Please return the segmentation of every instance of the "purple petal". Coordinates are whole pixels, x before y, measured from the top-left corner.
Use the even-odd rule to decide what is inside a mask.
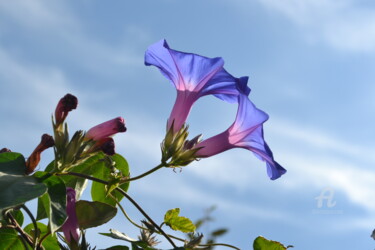
[[[179,83],[180,76],[178,70],[174,61],[170,53],[168,44],[165,40],[161,40],[156,43],[150,46],[149,47],[145,53],[145,65],[149,66],[152,65],[158,67],[163,75],[169,79],[175,85]]]
[[[162,40],[149,47],[145,54],[145,65],[153,65],[159,68],[166,77],[172,81],[172,82],[178,90],[186,90],[198,92],[210,78],[223,68],[224,61],[220,58],[209,58],[190,53],[186,53],[170,49],[166,41]]]
[[[223,100],[230,102],[236,102],[238,94],[242,89],[245,94],[248,94],[250,90],[246,87],[247,82],[247,78],[242,78],[238,79],[229,74],[223,69],[224,61],[220,58],[209,58],[195,54],[182,52],[170,49],[166,41],[162,40],[149,47],[145,54],[145,64],[158,67],[163,74],[173,83],[177,90],[197,93],[196,98],[198,98],[205,95],[212,94]],[[238,88],[237,84],[241,84],[240,88]]]
[[[264,112],[256,107],[245,95],[241,94],[238,98],[239,105],[235,121],[229,129],[231,135],[230,142],[234,144],[244,139],[260,126],[268,119],[268,115]]]
[[[286,170],[274,160],[272,152],[267,144],[264,140],[263,134],[263,130],[262,126],[260,126],[240,142],[235,145],[239,147],[245,148],[253,152],[255,156],[261,160],[266,161],[267,167],[267,173],[270,179],[274,180],[278,178],[282,175],[286,173]]]
[[[201,91],[200,96],[212,94],[216,96],[217,98],[221,99],[230,103],[234,103],[238,102],[238,97],[240,93],[247,95],[250,93],[250,89],[247,84],[248,77],[235,78],[231,75],[224,70],[226,69],[222,69],[209,80]]]

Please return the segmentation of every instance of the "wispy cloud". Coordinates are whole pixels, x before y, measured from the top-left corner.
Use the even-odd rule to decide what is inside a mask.
[[[285,0],[281,1],[275,0],[259,0],[260,3],[269,9],[280,13],[288,18],[302,29],[305,36],[310,42],[324,42],[336,49],[345,51],[366,52],[375,51],[375,9],[362,6],[358,1],[346,0],[342,1],[328,0]]]
[[[80,19],[69,5],[61,1],[37,2],[32,2],[18,0],[10,2],[0,2],[0,12],[2,16],[2,20],[0,27],[8,28],[12,24],[18,32],[32,32],[34,36],[29,36],[28,39],[33,40],[42,44],[48,41],[47,47],[54,46],[50,53],[56,53],[61,57],[67,56],[67,60],[78,67],[106,75],[111,74],[115,71],[124,70],[125,66],[138,67],[143,66],[143,54],[135,52],[134,46],[130,46],[129,41],[125,39],[124,35],[118,37],[124,39],[123,43],[110,44],[94,34],[85,29],[85,23]],[[147,38],[147,33],[140,28],[133,25],[134,26],[124,27],[125,34],[132,34],[134,39],[138,37],[143,40]],[[8,32],[16,32],[13,30],[8,30]],[[67,53],[60,53],[65,50]]]

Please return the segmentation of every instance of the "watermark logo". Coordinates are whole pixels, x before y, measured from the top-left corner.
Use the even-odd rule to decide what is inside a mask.
[[[317,206],[318,208],[322,208],[324,204],[324,201],[326,201],[326,206],[327,208],[331,208],[335,206],[336,206],[336,201],[333,200],[334,196],[334,189],[329,187],[322,190],[319,196],[315,197],[315,198],[317,201]]]
[[[319,195],[315,197],[317,209],[314,209],[313,212],[315,214],[342,214],[343,212],[342,210],[338,210],[333,208],[337,205],[337,201],[334,198],[335,194],[335,190],[333,188],[327,187],[322,190]]]

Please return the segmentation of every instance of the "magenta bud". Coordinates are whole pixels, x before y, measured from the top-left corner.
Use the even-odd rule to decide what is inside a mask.
[[[117,133],[126,131],[125,122],[123,118],[122,117],[118,117],[116,118],[100,124],[92,128],[87,132],[85,137],[89,140],[100,141],[104,139],[114,135]]]
[[[7,148],[4,148],[0,150],[0,153],[11,152],[11,150]]]
[[[66,241],[70,243],[72,240],[72,236],[74,240],[73,241],[78,242],[80,237],[80,233],[77,216],[76,213],[76,201],[75,197],[76,193],[74,189],[69,187],[67,187],[67,200],[66,207],[67,219],[63,225],[62,228]]]
[[[105,154],[110,155],[110,156],[115,154],[115,144],[113,138],[108,138],[106,139],[105,139],[103,143],[102,143],[100,148]]]
[[[78,99],[73,95],[71,94],[67,94],[62,98],[61,98],[56,108],[55,112],[55,116],[56,124],[58,125],[64,122],[69,112],[77,108],[78,103]]]

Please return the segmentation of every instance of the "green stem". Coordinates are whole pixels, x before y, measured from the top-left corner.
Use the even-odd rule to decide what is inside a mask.
[[[140,179],[160,169],[163,167],[167,166],[166,165],[165,163],[160,163],[160,164],[146,172],[142,174],[131,178],[127,178],[121,181],[121,184],[128,182],[129,182]]]
[[[27,213],[31,220],[33,224],[34,228],[34,246],[37,245],[38,240],[39,236],[39,233],[37,224],[36,220],[30,210],[23,204],[19,206]]]
[[[127,213],[126,212],[122,205],[115,199],[116,202],[122,212],[128,221],[136,227],[138,227],[140,229],[146,230],[148,229],[139,225],[131,219]]]

